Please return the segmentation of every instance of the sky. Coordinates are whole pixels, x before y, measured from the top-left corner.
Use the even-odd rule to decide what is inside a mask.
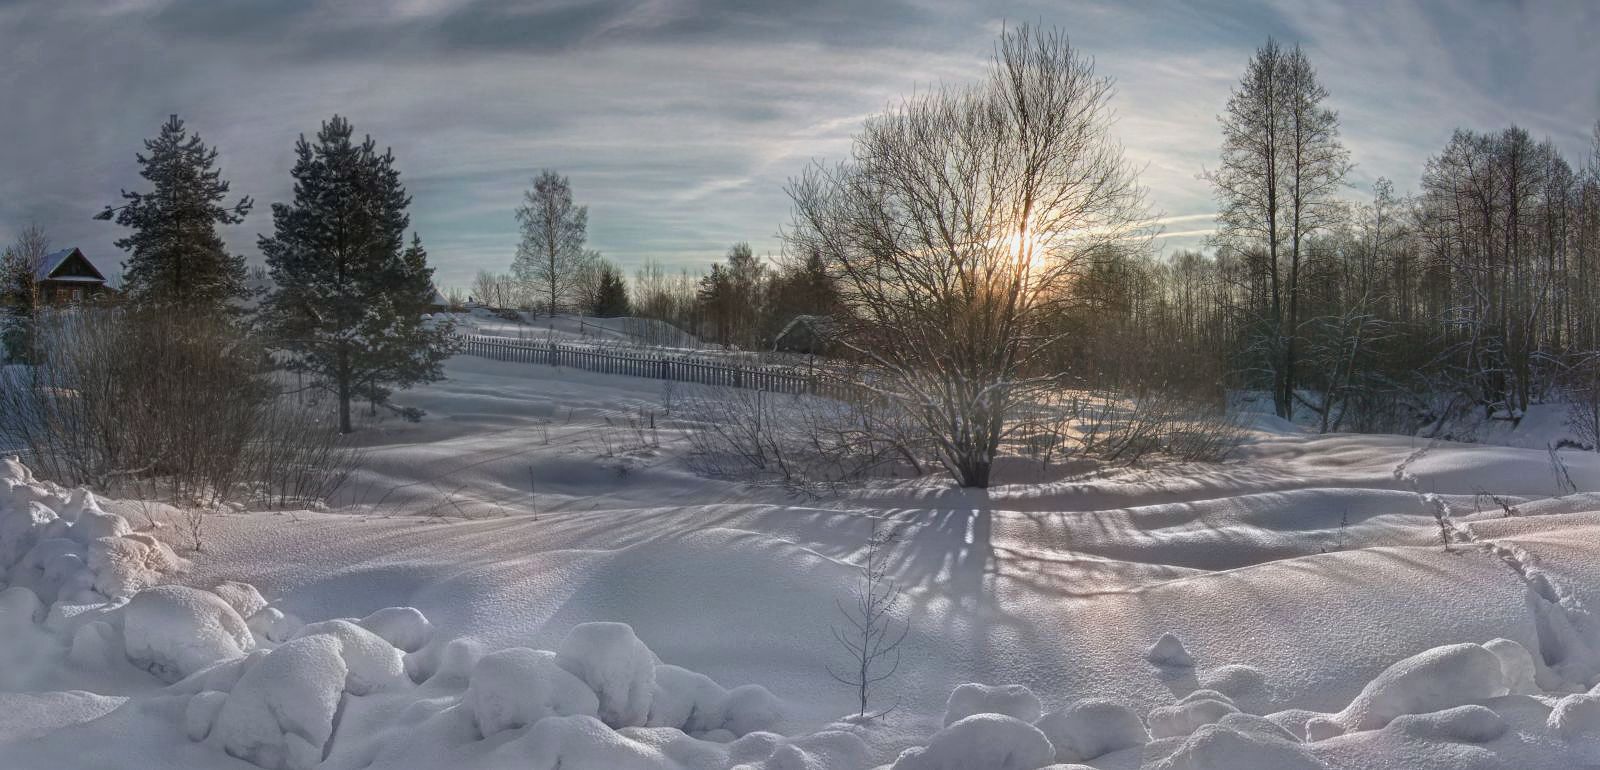
[[[1198,175],[1217,158],[1217,118],[1253,50],[1270,36],[1306,48],[1342,118],[1343,137],[1356,163],[1346,195],[1359,200],[1381,175],[1408,192],[1456,127],[1491,131],[1515,123],[1554,141],[1573,162],[1587,155],[1600,108],[1600,3],[1593,0],[1187,0],[1065,0],[976,3],[922,0],[0,0],[0,243],[32,221],[44,227],[57,247],[77,246],[111,273],[125,256],[112,245],[122,228],[91,217],[126,189],[145,189],[134,156],[172,112],[219,149],[224,176],[257,206],[244,223],[223,231],[230,249],[259,261],[255,237],[271,230],[270,202],[288,200],[293,141],[337,112],[393,152],[412,197],[411,222],[430,252],[440,286],[467,287],[477,270],[507,271],[518,239],[514,212],[532,176],[547,167],[569,176],[578,201],[589,206],[589,245],[630,271],[648,259],[699,271],[742,240],[762,254],[778,254],[791,207],[784,186],[810,163],[843,160],[863,119],[917,91],[981,79],[1002,26],[1026,21],[1060,28],[1116,84],[1114,133],[1138,167],[1164,231],[1158,249],[1198,247],[1213,226],[1212,191]]]

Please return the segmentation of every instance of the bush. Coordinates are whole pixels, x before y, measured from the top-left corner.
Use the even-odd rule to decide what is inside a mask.
[[[0,443],[25,450],[39,473],[65,485],[86,485],[110,493],[126,491],[188,509],[212,508],[231,501],[278,505],[302,504],[327,498],[353,468],[357,454],[342,444],[326,408],[302,406],[278,385],[265,352],[230,320],[133,314],[117,309],[80,309],[49,314],[38,319],[38,357],[32,366],[11,367],[0,380]]]

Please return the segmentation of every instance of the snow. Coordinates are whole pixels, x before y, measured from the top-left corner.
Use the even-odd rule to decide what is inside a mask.
[[[1157,665],[1179,668],[1194,667],[1194,661],[1181,642],[1176,636],[1169,632],[1163,634],[1152,646],[1147,652],[1146,657],[1148,661]]]
[[[1126,705],[1102,699],[1085,699],[1076,702],[1066,708],[1047,714],[1034,723],[1043,732],[1054,748],[1055,761],[1060,763],[1090,761],[1111,752],[1142,746],[1151,740],[1150,733],[1138,715]]]
[[[800,490],[701,478],[686,467],[681,414],[668,413],[659,381],[457,357],[447,380],[400,396],[430,413],[419,425],[383,420],[362,427],[369,461],[329,511],[222,512],[208,517],[206,551],[181,560],[171,528],[149,527],[142,502],[106,500],[35,479],[19,461],[0,460],[0,530],[11,555],[0,593],[0,753],[6,766],[413,768],[645,768],[670,770],[1042,767],[1386,770],[1561,769],[1597,763],[1591,690],[1600,680],[1600,494],[1562,494],[1545,450],[1418,441],[1407,437],[1256,431],[1233,462],[1152,469],[1005,467],[1002,485],[980,493],[933,480],[883,480]],[[885,719],[855,722],[855,693],[826,677],[843,660],[828,631],[858,580],[862,546],[877,521],[903,533],[884,563],[905,594],[893,617],[910,626],[900,670],[872,692],[872,709],[893,708]],[[1600,490],[1600,456],[1561,453],[1580,489]],[[619,424],[653,414],[659,441],[624,441]],[[1434,515],[1440,509],[1466,538],[1446,554]],[[176,639],[232,640],[189,658]],[[1488,489],[1517,506],[1512,518],[1477,492]],[[176,586],[213,598],[155,600]],[[672,398],[715,393],[680,383]]]
[[[410,685],[401,652],[380,636],[347,620],[336,619],[305,625],[294,635],[295,639],[321,635],[333,636],[340,644],[340,652],[348,673],[343,689],[354,695],[365,695]]]
[[[646,725],[650,711],[650,703],[655,687],[654,670],[657,662],[654,655],[635,635],[633,629],[625,624],[610,622],[592,622],[575,626],[561,644],[554,662],[590,687],[598,698],[598,717],[613,728]]]
[[[206,745],[269,770],[305,770],[320,762],[333,725],[348,674],[339,639],[329,634],[297,637],[254,661],[218,706],[207,705],[186,711],[185,730],[190,736],[204,732]],[[189,720],[213,712],[215,716],[208,730],[200,720]],[[203,693],[193,696],[215,699]]]
[[[925,747],[910,749],[900,755],[891,770],[970,770],[974,768],[989,768],[993,770],[1036,770],[1052,763],[1056,751],[1042,731],[1022,720],[1001,714],[980,713],[959,720],[935,733]]]
[[[1038,697],[1025,686],[1016,685],[989,686],[976,683],[969,683],[958,686],[951,694],[947,702],[943,725],[947,727],[956,722],[974,714],[1002,714],[1027,722],[1032,722],[1040,718],[1042,706]]]
[[[503,731],[529,726],[549,716],[595,716],[599,710],[599,699],[584,682],[556,664],[556,654],[549,651],[537,651],[525,648],[511,648],[486,655],[474,666],[464,701],[471,712],[480,735],[487,737]]]
[[[1438,711],[1507,694],[1506,679],[1498,656],[1481,645],[1465,643],[1434,648],[1396,663],[1368,684],[1349,706],[1334,717],[1334,721],[1347,730],[1372,730],[1382,728],[1398,716]]]
[[[1563,698],[1557,702],[1548,719],[1549,728],[1570,743],[1578,754],[1585,759],[1592,761],[1600,760],[1600,694],[1574,694]]]
[[[130,661],[165,681],[174,682],[218,662],[242,656],[254,646],[254,640],[245,622],[229,604],[213,593],[178,585],[164,585],[146,589],[131,598],[123,615],[123,632],[125,652]]]
[[[431,624],[418,609],[410,607],[388,607],[376,611],[359,621],[358,625],[382,638],[401,651],[409,653],[416,652],[421,649],[432,639],[434,630]]]

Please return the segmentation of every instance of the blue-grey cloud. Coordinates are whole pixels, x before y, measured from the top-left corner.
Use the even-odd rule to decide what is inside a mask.
[[[1518,122],[1577,158],[1600,111],[1600,49],[1588,40],[1600,26],[1600,6],[1584,0],[1533,3],[1285,0],[1008,0],[983,5],[949,0],[754,2],[750,0],[395,0],[379,3],[314,0],[0,0],[0,241],[35,219],[62,245],[76,245],[114,267],[116,226],[89,219],[123,187],[139,187],[133,153],[175,111],[218,147],[235,191],[268,203],[288,196],[292,141],[337,111],[394,150],[414,198],[412,218],[448,284],[465,284],[477,269],[505,269],[517,238],[512,213],[530,176],[547,166],[571,175],[578,197],[591,206],[591,243],[627,266],[652,257],[674,264],[703,266],[739,239],[773,253],[788,210],[784,182],[812,159],[843,157],[862,118],[916,89],[978,78],[1002,24],[1028,20],[1059,26],[1117,82],[1118,133],[1167,220],[1167,248],[1198,245],[1209,228],[1211,192],[1196,175],[1217,156],[1217,115],[1253,48],[1269,35],[1306,46],[1331,92],[1356,162],[1353,198],[1382,174],[1406,190],[1456,126],[1487,130]],[[253,256],[255,235],[271,227],[264,207],[225,234],[232,248]]]

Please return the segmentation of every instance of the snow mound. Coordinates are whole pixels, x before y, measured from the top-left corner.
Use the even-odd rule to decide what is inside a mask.
[[[150,534],[134,532],[122,517],[102,510],[96,498],[85,489],[67,491],[56,485],[36,479],[14,456],[3,460],[6,471],[0,478],[0,585],[21,586],[33,590],[47,607],[65,598],[79,603],[103,603],[106,599],[127,598],[159,582],[164,576],[188,570],[191,565]]]
[[[324,747],[330,737],[348,673],[338,639],[329,633],[297,638],[254,660],[215,711],[214,721],[208,727],[201,718],[212,706],[190,709],[186,716],[186,728],[190,735],[204,732],[206,744],[233,756],[271,770],[303,770],[322,762]]]
[[[655,686],[647,722],[649,727],[673,727],[691,734],[702,733],[721,728],[726,720],[727,691],[709,677],[675,666],[663,664],[655,667],[654,676]]]
[[[1547,724],[1550,729],[1568,742],[1579,755],[1590,761],[1600,760],[1600,693],[1570,695],[1561,699],[1549,715]]]
[[[1100,699],[1084,699],[1064,709],[1047,714],[1034,723],[1042,731],[1054,747],[1055,761],[1059,763],[1088,761],[1111,752],[1143,745],[1150,741],[1150,733],[1135,712],[1124,705]]]
[[[584,682],[556,664],[556,653],[523,648],[510,648],[483,656],[473,668],[464,702],[472,714],[480,735],[486,737],[502,731],[529,726],[551,716],[596,716],[599,709],[599,700]]]
[[[1250,720],[1238,720],[1225,724],[1204,725],[1183,741],[1172,754],[1150,766],[1155,770],[1327,770],[1327,766],[1310,753],[1303,745],[1288,739],[1281,729],[1269,723],[1263,724]]]
[[[1268,683],[1265,673],[1252,666],[1229,664],[1202,672],[1199,681],[1202,688],[1219,692],[1236,701],[1265,694],[1268,690]]]
[[[657,663],[656,657],[637,637],[629,625],[621,623],[597,622],[579,624],[570,631],[561,644],[556,659],[557,664],[582,680],[594,691],[599,701],[599,719],[612,727],[644,726],[648,720],[651,698],[655,689],[654,670]]]
[[[406,653],[416,652],[426,646],[433,636],[434,630],[427,618],[417,609],[410,607],[390,607],[376,611],[359,621],[358,625],[378,635],[395,647]]]
[[[1229,715],[1239,713],[1238,709],[1226,696],[1208,691],[1196,691],[1172,706],[1158,707],[1149,712],[1147,719],[1151,736],[1155,738],[1170,738],[1190,735],[1203,726],[1217,723]]]
[[[1000,714],[1031,723],[1039,719],[1042,712],[1041,700],[1027,687],[1019,685],[990,686],[976,683],[968,683],[958,686],[951,694],[947,702],[943,724],[946,728],[967,717],[979,714]]]
[[[247,618],[247,624],[252,632],[257,638],[273,643],[282,643],[292,639],[304,624],[296,617],[273,607],[266,607]]]
[[[403,657],[398,650],[376,634],[346,620],[333,620],[305,625],[294,637],[303,638],[318,635],[329,635],[339,640],[341,653],[349,675],[343,689],[354,695],[365,695],[410,685],[410,680],[406,673]]]
[[[1413,738],[1462,742],[1467,743],[1487,743],[1497,739],[1506,733],[1508,726],[1502,717],[1491,709],[1481,705],[1467,705],[1427,714],[1409,714],[1396,717],[1385,729]]]
[[[737,770],[861,770],[871,765],[871,752],[866,743],[854,733],[835,730],[824,731],[796,738],[787,738],[773,733],[761,732],[752,733],[729,744],[725,764]]]
[[[1348,732],[1380,729],[1400,715],[1429,713],[1506,695],[1507,690],[1501,658],[1482,645],[1466,643],[1433,648],[1395,663],[1370,682],[1343,711],[1332,717],[1332,721]]]
[[[1178,668],[1189,668],[1194,666],[1194,660],[1182,643],[1174,634],[1168,632],[1162,634],[1146,653],[1146,658],[1149,662],[1162,666]]]
[[[167,682],[175,682],[216,662],[242,656],[254,646],[254,640],[246,623],[229,604],[214,594],[185,586],[167,585],[143,589],[130,600],[123,614],[123,630],[125,653],[129,661]]]
[[[268,604],[256,588],[250,584],[236,581],[223,581],[210,590],[230,604],[238,613],[241,617],[250,618],[266,608]]]
[[[746,684],[729,690],[724,706],[726,717],[721,728],[736,736],[742,736],[751,732],[773,728],[781,721],[782,715],[781,701],[762,685]]]
[[[1044,733],[1029,723],[1013,717],[1000,714],[980,713],[960,720],[935,733],[925,747],[907,749],[895,760],[891,770],[1036,770],[1054,763],[1055,749]]]
[[[1501,666],[1504,684],[1510,694],[1534,694],[1541,691],[1537,684],[1537,668],[1532,654],[1520,643],[1502,638],[1486,642],[1483,646],[1498,658]]]

